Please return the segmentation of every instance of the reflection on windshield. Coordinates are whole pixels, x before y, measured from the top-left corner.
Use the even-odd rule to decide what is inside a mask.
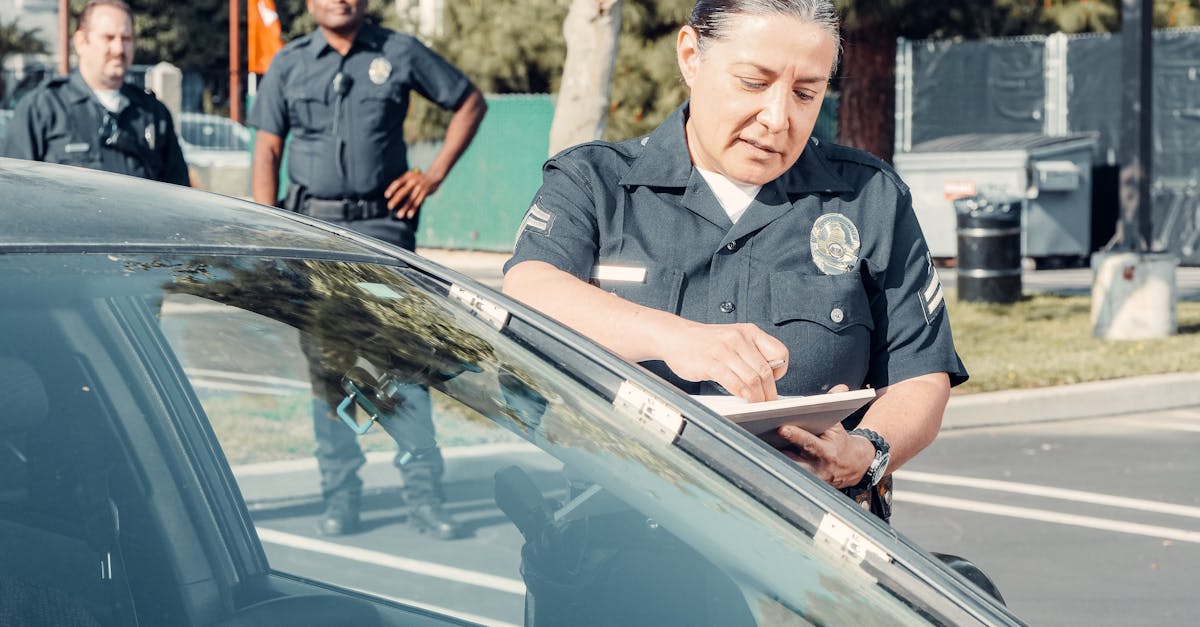
[[[536,447],[516,456],[479,461],[481,452],[447,459],[447,475],[485,466],[448,497],[448,505],[474,525],[472,537],[447,544],[435,557],[459,568],[476,567],[481,549],[474,538],[488,538],[488,552],[512,561],[490,576],[519,577],[521,597],[498,604],[512,613],[489,617],[503,623],[520,624],[530,605],[544,617],[567,617],[572,625],[746,625],[837,624],[890,625],[916,622],[911,610],[852,566],[822,554],[806,536],[707,466],[649,432],[556,364],[547,362],[449,299],[422,288],[398,268],[314,260],[198,258],[180,263],[158,260],[142,269],[168,273],[171,279],[161,284],[170,302],[211,303],[228,328],[197,343],[206,354],[235,353],[248,345],[265,345],[263,337],[293,337],[291,375],[272,375],[270,359],[257,360],[259,377],[295,378],[295,355],[306,355],[307,397],[328,402],[332,414],[343,403],[348,422],[368,424],[372,417],[410,454],[419,458],[431,444],[404,409],[413,405],[399,392],[405,384],[435,390],[433,413],[440,446],[460,428],[447,426],[447,417],[458,417],[481,435],[475,442],[511,442],[514,435]],[[405,520],[386,505],[373,506],[392,551],[425,553],[424,544],[388,528],[388,521]],[[274,567],[312,577],[309,562],[267,545]],[[308,425],[303,410],[290,419],[265,407],[263,426],[288,421]],[[256,515],[263,527],[277,533],[274,515],[266,504]],[[215,425],[226,405],[201,398]],[[246,483],[241,489],[252,498],[262,490]],[[183,367],[198,370],[181,349]],[[302,457],[310,452],[299,446],[289,455]]]

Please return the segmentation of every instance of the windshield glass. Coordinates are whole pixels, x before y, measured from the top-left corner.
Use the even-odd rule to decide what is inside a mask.
[[[203,149],[238,151],[248,151],[251,145],[249,129],[227,118],[206,114],[184,112],[180,114],[179,126],[181,139],[188,144]]]
[[[530,616],[571,617],[570,624],[804,625],[809,624],[889,625],[925,622],[912,608],[880,587],[864,570],[836,557],[707,465],[650,431],[556,363],[551,363],[480,316],[416,271],[385,265],[290,258],[111,255],[0,256],[0,270],[11,279],[0,292],[28,308],[103,307],[116,301],[140,303],[154,318],[177,373],[162,373],[155,385],[166,386],[176,377],[198,399],[230,463],[273,570],[344,587],[485,624],[524,624]],[[354,533],[329,534],[319,522],[338,501],[355,508]],[[434,542],[439,530],[422,521],[420,508],[434,502],[459,526],[454,538]]]

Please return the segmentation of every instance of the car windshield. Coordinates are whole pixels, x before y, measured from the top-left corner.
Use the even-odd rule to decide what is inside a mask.
[[[132,254],[0,255],[0,297],[5,300],[0,354],[29,352],[40,338],[59,333],[63,365],[78,360],[83,348],[140,354],[153,374],[129,377],[123,384],[196,399],[179,405],[211,423],[274,572],[319,581],[473,622],[498,625],[524,624],[531,612],[575,611],[573,624],[862,625],[926,624],[924,615],[883,587],[856,563],[843,560],[720,473],[584,383],[568,368],[501,330],[506,315],[466,288],[445,286],[408,267],[322,259]],[[314,429],[354,425],[365,433],[348,439],[366,453],[350,464],[360,477],[361,534],[339,539],[317,537],[313,525],[323,510],[322,486],[329,473],[314,460]],[[467,537],[438,543],[412,529],[403,484],[435,457],[445,507],[465,527]],[[100,374],[86,386],[90,394],[117,398]],[[65,368],[43,349],[40,371]]]
[[[180,137],[186,143],[196,148],[212,150],[249,151],[251,142],[249,129],[227,118],[208,114],[181,112],[179,116]]]

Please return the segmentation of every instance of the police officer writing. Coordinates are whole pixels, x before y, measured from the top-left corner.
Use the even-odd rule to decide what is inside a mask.
[[[888,165],[861,151],[819,141],[811,136],[840,49],[838,19],[832,0],[700,0],[677,36],[677,62],[691,97],[648,136],[617,143],[591,142],[565,150],[544,164],[542,185],[519,230],[513,256],[506,264],[503,291],[557,318],[631,361],[639,362],[691,394],[731,393],[752,401],[870,386],[879,394],[865,413],[815,436],[797,427],[781,427],[785,455],[887,519],[889,504],[881,501],[885,476],[925,448],[937,434],[951,388],[968,377],[955,351],[939,282],[912,207],[909,190]]]
[[[67,76],[52,78],[23,96],[6,131],[5,156],[80,166],[184,185],[189,185],[189,175],[169,111],[150,92],[125,84],[125,76],[133,60],[134,44],[132,16],[129,6],[120,0],[90,0],[80,14],[72,41],[78,57],[78,69]]]
[[[291,181],[284,205],[288,209],[344,226],[413,251],[420,207],[426,198],[435,192],[472,139],[487,109],[482,94],[464,74],[412,37],[366,22],[367,0],[308,0],[307,6],[319,29],[286,45],[272,60],[249,116],[249,124],[257,128],[253,172],[254,200],[273,205],[278,197],[279,169],[285,136],[291,134],[287,171]],[[351,532],[358,527],[362,484],[356,473],[365,461],[353,432],[331,411],[342,397],[314,400],[314,425],[326,510],[317,529],[328,536]],[[456,537],[461,529],[442,506],[442,459],[437,449],[401,466],[411,523],[444,539]],[[402,126],[412,90],[444,108],[454,110],[442,148],[426,171],[409,169]],[[433,429],[428,391],[422,388],[419,398],[410,399]],[[335,389],[336,385],[314,385],[314,389]]]

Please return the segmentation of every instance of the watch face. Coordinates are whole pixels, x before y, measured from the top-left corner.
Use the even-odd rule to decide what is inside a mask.
[[[868,474],[871,475],[871,485],[873,486],[878,484],[886,474],[887,469],[890,459],[890,453],[885,451],[880,451],[871,465],[868,470]]]

